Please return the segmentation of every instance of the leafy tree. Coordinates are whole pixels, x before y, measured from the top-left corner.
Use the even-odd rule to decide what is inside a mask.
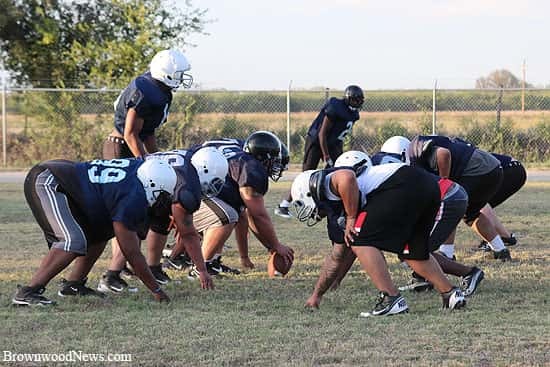
[[[11,76],[19,83],[45,87],[122,87],[139,73],[145,70],[153,55],[159,50],[175,46],[182,48],[187,45],[187,35],[194,33],[204,33],[206,11],[193,7],[189,0],[180,9],[161,0],[94,0],[90,1],[66,0],[0,0],[0,45],[3,51],[0,55],[2,64],[11,72]]]
[[[521,80],[508,70],[502,69],[500,70],[496,70],[492,72],[486,77],[481,77],[477,79],[475,87],[480,89],[485,88],[520,88],[522,85]],[[532,85],[526,82],[526,87],[532,87]]]

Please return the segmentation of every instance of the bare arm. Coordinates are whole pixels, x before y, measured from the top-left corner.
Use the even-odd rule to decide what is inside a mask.
[[[124,131],[124,139],[128,146],[131,151],[135,157],[144,157],[146,153],[144,146],[139,137],[139,134],[143,128],[144,120],[139,116],[134,108],[130,108],[127,113],[125,122]]]
[[[158,151],[158,148],[156,138],[154,135],[151,135],[146,137],[143,143],[148,154],[150,154],[154,153]]]
[[[452,159],[450,151],[446,148],[438,147],[436,151],[436,158],[438,169],[439,175],[443,178],[449,178],[451,167]]]
[[[343,244],[333,244],[333,248],[331,253],[327,255],[321,269],[321,272],[312,294],[306,303],[306,307],[318,308],[322,297],[331,286],[337,286],[346,274],[355,260],[355,256],[350,248]]]
[[[239,221],[237,223],[235,227],[235,236],[241,260],[241,265],[246,268],[253,269],[254,265],[250,260],[249,256],[248,243],[248,215],[246,210],[243,210],[239,217]]]
[[[200,238],[193,224],[193,216],[185,210],[185,208],[178,203],[172,205],[172,212],[178,233],[177,241],[181,243],[192,260],[199,272],[201,284],[201,288],[206,289],[213,289],[214,285],[210,275],[208,274],[202,254]]]
[[[114,232],[119,244],[120,249],[134,270],[136,274],[142,281],[153,293],[156,299],[158,300],[169,299],[161,290],[152,274],[140,249],[140,241],[135,232],[131,231],[121,222],[115,221],[113,224]]]
[[[346,226],[344,238],[347,245],[351,246],[353,242],[353,235],[357,234],[354,228],[356,217],[358,212],[359,198],[359,190],[356,177],[354,172],[350,170],[338,170],[331,177],[331,184],[342,200],[346,216]]]
[[[327,141],[328,132],[332,129],[333,124],[331,120],[326,116],[325,116],[322,123],[319,133],[319,140],[320,146],[323,156],[324,161],[326,162],[330,158]]]
[[[290,260],[293,260],[293,251],[279,242],[269,215],[265,207],[263,196],[255,191],[252,187],[240,187],[240,193],[244,203],[247,208],[249,221],[249,227],[261,243],[270,250],[276,252]]]

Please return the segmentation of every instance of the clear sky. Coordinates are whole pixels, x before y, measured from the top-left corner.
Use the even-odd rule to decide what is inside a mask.
[[[358,84],[365,89],[413,88],[431,88],[436,77],[441,87],[454,88],[469,88],[474,86],[475,79],[499,68],[507,69],[520,77],[523,58],[527,63],[527,81],[534,84],[550,85],[550,1],[538,0],[272,0],[194,0],[193,6],[209,9],[208,17],[216,21],[206,26],[207,36],[195,36],[189,39],[198,46],[186,50],[195,80],[204,88],[249,89],[286,89],[290,81],[297,88],[309,88],[319,86],[342,88],[351,83]]]

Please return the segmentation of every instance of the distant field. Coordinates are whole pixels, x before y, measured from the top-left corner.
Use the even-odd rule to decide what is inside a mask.
[[[262,113],[201,113],[194,116],[193,125],[203,127],[207,129],[229,122],[234,122],[240,125],[253,127],[257,129],[286,130],[287,122],[287,113]],[[355,127],[360,130],[364,129],[368,131],[390,121],[399,123],[410,130],[415,130],[420,123],[432,122],[432,112],[361,112],[361,118]],[[438,128],[452,134],[458,134],[465,123],[478,122],[482,125],[496,119],[496,113],[483,111],[467,111],[455,112],[443,111],[437,113],[437,124]],[[542,122],[550,121],[550,111],[527,111],[523,113],[518,111],[502,111],[501,120],[509,119],[513,124],[513,128],[524,130],[533,127]],[[24,129],[26,123],[28,128],[37,129],[46,126],[47,122],[31,116],[26,116],[19,114],[8,114],[8,132],[19,133]],[[291,117],[291,131],[309,126],[313,120],[317,116],[317,112],[292,112]],[[82,114],[81,116],[84,120],[92,122],[99,120],[110,128],[114,122],[111,114]],[[183,121],[184,117],[181,113],[171,113],[169,122]]]
[[[528,183],[525,188],[501,207],[498,212],[506,226],[518,234],[520,245],[511,252],[517,262],[501,264],[472,249],[479,241],[470,231],[460,226],[457,240],[459,260],[483,268],[487,276],[465,310],[450,313],[440,311],[440,298],[436,293],[405,294],[412,312],[407,315],[378,319],[359,319],[359,312],[372,309],[376,292],[372,284],[356,265],[339,290],[327,295],[320,311],[312,313],[302,308],[316,280],[322,260],[330,248],[323,224],[309,229],[296,222],[274,217],[276,229],[282,241],[296,249],[296,260],[288,279],[270,280],[266,273],[267,252],[254,240],[251,245],[251,255],[258,269],[238,276],[217,280],[215,292],[202,292],[181,273],[171,272],[175,282],[166,287],[173,301],[170,305],[154,304],[142,286],[137,294],[98,300],[89,299],[74,300],[57,298],[57,279],[49,285],[46,294],[60,303],[53,309],[20,309],[9,306],[15,287],[28,281],[46,250],[45,242],[27,207],[19,184],[0,184],[0,345],[3,350],[21,353],[65,353],[73,349],[87,353],[132,353],[132,363],[111,364],[119,366],[360,366],[370,365],[511,366],[548,366],[550,362],[550,246],[550,183]],[[273,185],[266,201],[270,213],[290,184],[285,182]],[[402,284],[408,281],[408,274],[390,254],[388,260],[395,283]],[[90,275],[90,283],[95,286],[101,273],[108,265],[108,249]],[[239,265],[235,245],[232,240],[224,258],[229,265]]]

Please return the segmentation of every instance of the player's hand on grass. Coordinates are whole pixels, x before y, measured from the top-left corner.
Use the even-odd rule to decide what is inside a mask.
[[[320,305],[321,299],[320,297],[314,294],[312,294],[308,299],[305,304],[304,307],[307,309],[313,310],[318,309]]]
[[[241,257],[240,262],[241,262],[241,266],[246,269],[254,269],[255,267],[254,263],[252,262],[248,256],[244,257]]]
[[[201,288],[207,290],[214,289],[214,283],[212,278],[208,272],[206,271],[200,271],[199,274],[199,278],[201,286]]]
[[[159,291],[153,292],[153,293],[155,300],[161,303],[169,303],[170,301],[170,299],[168,295],[161,289]]]

